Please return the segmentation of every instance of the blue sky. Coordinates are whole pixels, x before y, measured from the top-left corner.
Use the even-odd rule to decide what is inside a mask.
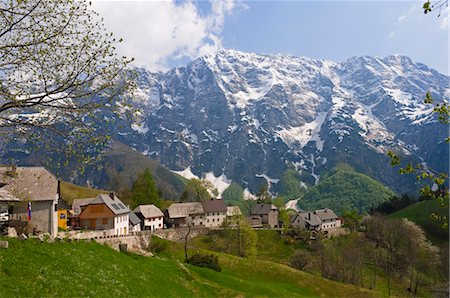
[[[182,66],[188,61],[204,54],[213,53],[221,48],[262,53],[281,53],[336,61],[340,62],[357,55],[386,56],[392,54],[404,54],[416,61],[424,63],[445,74],[449,74],[448,56],[449,47],[448,8],[437,18],[437,12],[430,15],[424,15],[421,9],[422,1],[302,1],[239,1],[235,0],[215,1],[178,1],[129,1],[125,2],[105,1],[95,2],[94,7],[105,19],[107,27],[117,35],[124,38],[124,42],[119,49],[124,55],[135,57],[137,64],[144,65],[152,69],[166,69],[173,66]]]

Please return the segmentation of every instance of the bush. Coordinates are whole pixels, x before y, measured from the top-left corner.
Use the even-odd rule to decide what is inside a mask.
[[[160,253],[168,249],[168,243],[164,241],[160,241],[160,240],[154,237],[151,240],[150,244],[149,242],[148,250],[153,253]]]
[[[309,252],[305,250],[300,250],[295,252],[291,259],[290,265],[292,267],[302,271],[310,264],[312,260],[311,256]]]
[[[215,270],[215,271],[220,272],[221,272],[221,268],[219,265],[218,258],[216,255],[210,254],[199,254],[197,253],[189,258],[187,261],[189,264],[200,267],[204,267]]]

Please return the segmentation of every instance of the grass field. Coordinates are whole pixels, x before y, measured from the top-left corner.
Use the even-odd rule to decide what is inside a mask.
[[[0,250],[0,297],[66,296],[79,297],[89,296],[100,297],[107,296],[126,297],[139,296],[168,297],[318,297],[373,297],[377,293],[331,281],[272,262],[255,259],[244,259],[224,254],[218,254],[222,272],[216,272],[210,269],[195,267],[181,262],[182,250],[180,244],[170,243],[168,250],[155,257],[146,257],[125,253],[119,253],[105,246],[90,242],[56,243],[51,244],[30,240],[23,242],[12,239],[8,250]]]

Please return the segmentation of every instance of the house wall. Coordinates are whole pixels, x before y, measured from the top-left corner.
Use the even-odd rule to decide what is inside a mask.
[[[336,219],[338,220],[326,221],[328,222],[322,222],[321,227],[322,231],[323,230],[333,229],[341,226],[341,222],[340,219]]]
[[[134,225],[134,227],[131,223],[129,226],[129,231],[132,232],[137,232],[141,231],[141,228],[140,224]]]
[[[205,226],[215,228],[213,227],[218,227],[223,223],[226,218],[226,212],[213,212],[209,213],[206,213],[205,216],[206,221],[204,223]]]
[[[86,219],[108,218],[116,217],[115,216],[115,214],[104,204],[92,204],[94,205],[89,205],[85,207],[81,214],[79,215],[80,219],[80,221]]]
[[[272,228],[278,226],[278,213],[277,209],[276,211],[271,210],[268,215],[267,224]]]
[[[153,230],[162,229],[163,227],[163,218],[162,216],[160,217],[148,218],[144,219],[144,229],[147,230]]]
[[[293,222],[292,225],[297,228],[302,229],[306,229],[305,223],[301,220],[300,216],[297,216]]]
[[[119,236],[123,235],[127,235],[129,233],[128,229],[129,223],[129,215],[127,214],[120,214],[122,215],[117,215],[114,219],[114,235],[119,235]]]
[[[91,219],[80,219],[80,226],[82,229],[93,230],[108,230],[113,229],[114,225],[113,222],[114,218],[95,218]]]
[[[38,230],[44,233],[47,232],[54,236],[56,235],[57,231],[58,223],[57,218],[57,211],[55,211],[56,205],[55,201],[31,201],[31,219],[30,224]],[[14,206],[14,215],[11,217],[15,219],[27,220],[28,216],[28,203],[22,202]]]

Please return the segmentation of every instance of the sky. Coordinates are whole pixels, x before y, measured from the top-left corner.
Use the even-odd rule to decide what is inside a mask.
[[[166,70],[175,66],[183,66],[197,57],[223,49],[233,49],[243,51],[270,54],[287,54],[342,62],[353,56],[366,55],[382,57],[394,54],[407,55],[417,62],[421,62],[445,74],[449,74],[449,8],[445,6],[439,15],[438,10],[425,16],[421,7],[425,0],[409,1],[264,1],[215,0],[207,1],[184,0],[150,1],[109,1],[95,0],[92,7],[103,17],[107,29],[125,40],[118,48],[120,54],[135,58],[135,64],[154,70]]]

